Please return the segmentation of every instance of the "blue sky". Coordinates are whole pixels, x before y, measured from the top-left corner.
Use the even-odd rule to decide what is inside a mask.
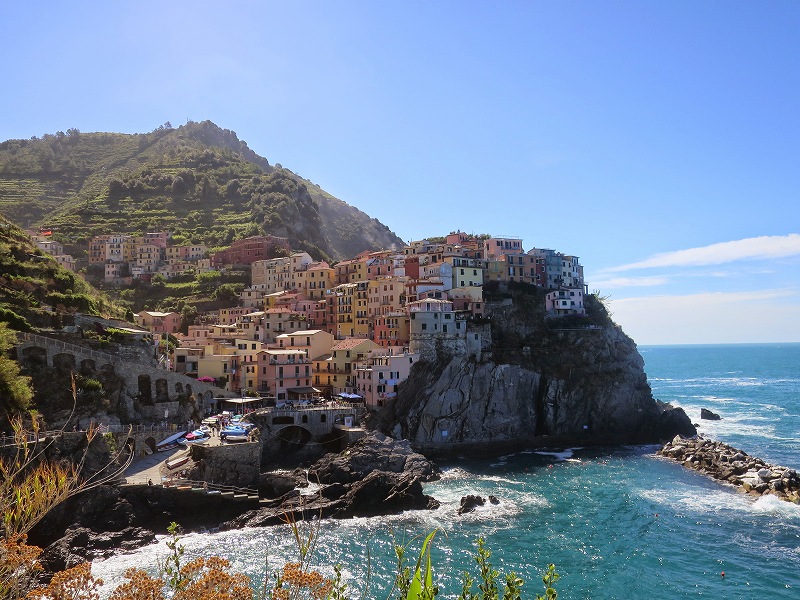
[[[35,136],[75,127],[83,131],[146,132],[169,120],[174,125],[208,119],[235,132],[259,154],[290,169],[383,222],[406,240],[460,230],[522,237],[525,247],[545,247],[580,256],[590,289],[610,297],[615,320],[640,344],[800,341],[800,56],[800,3],[781,1],[765,3],[676,1],[664,2],[347,2],[15,2],[0,0],[0,61],[4,87],[0,99],[0,140]]]

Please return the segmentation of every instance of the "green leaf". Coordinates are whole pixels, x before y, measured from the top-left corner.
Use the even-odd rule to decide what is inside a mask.
[[[415,569],[413,578],[405,600],[419,600],[419,599],[433,596],[432,570],[431,565],[430,550],[428,547],[438,530],[434,530],[426,538],[422,546]],[[423,577],[421,571],[421,566],[425,559],[425,573]]]

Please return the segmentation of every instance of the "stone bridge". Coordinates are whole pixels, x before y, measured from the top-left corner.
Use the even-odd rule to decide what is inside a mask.
[[[259,430],[265,454],[284,451],[291,452],[310,444],[325,444],[331,452],[340,450],[359,437],[363,433],[359,427],[359,422],[365,411],[364,406],[355,404],[337,405],[328,404],[324,406],[317,406],[286,408],[271,408],[261,409],[247,415],[247,420],[255,423]]]
[[[18,361],[24,365],[34,364],[96,375],[98,379],[112,375],[124,382],[118,393],[119,417],[123,422],[153,422],[182,420],[192,418],[193,414],[202,415],[208,407],[212,407],[214,397],[233,395],[216,387],[181,374],[158,368],[151,363],[141,361],[138,354],[114,355],[49,337],[30,333],[19,333],[18,338],[17,353]],[[186,408],[191,396],[194,406]]]

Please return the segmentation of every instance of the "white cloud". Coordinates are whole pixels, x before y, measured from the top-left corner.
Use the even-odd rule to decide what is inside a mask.
[[[610,305],[614,319],[638,344],[746,343],[751,342],[800,342],[800,293],[791,289],[771,289],[771,290],[724,293],[704,293],[684,295],[642,297],[611,300]]]
[[[651,287],[664,285],[670,282],[669,278],[661,276],[652,276],[648,277],[617,277],[608,279],[590,280],[592,289],[596,289],[605,290],[613,288],[632,287]]]
[[[714,244],[706,246],[658,254],[644,260],[615,267],[604,269],[605,272],[617,272],[638,269],[664,267],[718,265],[740,260],[757,259],[770,259],[794,256],[800,256],[800,234],[789,234],[784,236],[764,236]]]

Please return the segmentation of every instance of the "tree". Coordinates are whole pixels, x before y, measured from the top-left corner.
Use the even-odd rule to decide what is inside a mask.
[[[6,323],[0,322],[0,405],[7,416],[27,411],[33,396],[31,385],[31,378],[20,374],[20,367],[18,363],[7,356],[8,351],[17,343],[16,334],[8,328]]]
[[[188,327],[194,324],[197,314],[197,310],[196,306],[184,304],[181,310],[181,323],[179,328],[180,332],[187,336],[188,333]]]

